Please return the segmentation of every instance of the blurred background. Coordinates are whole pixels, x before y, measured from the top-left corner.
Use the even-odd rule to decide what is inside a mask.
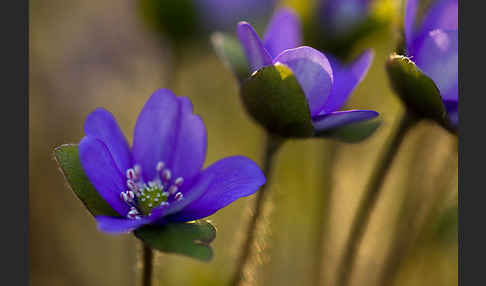
[[[367,29],[365,33],[351,33],[352,42],[340,31],[338,40],[329,31],[327,44],[315,40],[318,0],[250,1],[243,7],[218,6],[218,1],[168,1],[176,4],[175,12],[150,0],[104,0],[30,0],[30,277],[32,285],[136,285],[139,281],[137,261],[141,243],[131,235],[110,236],[97,231],[95,221],[69,189],[53,158],[53,148],[64,143],[78,143],[83,135],[83,120],[94,108],[102,106],[112,112],[131,142],[136,116],[152,92],[159,88],[171,88],[178,96],[188,96],[205,122],[208,132],[208,152],[206,166],[225,156],[241,154],[261,163],[264,132],[246,115],[238,95],[238,81],[217,57],[210,44],[210,32],[219,30],[233,33],[237,20],[246,19],[264,28],[274,8],[284,5],[294,8],[302,18],[306,35],[304,43],[338,53],[343,58],[351,58],[367,48],[374,48],[376,55],[367,76],[351,97],[347,107],[378,110],[385,122],[370,139],[360,144],[346,144],[323,140],[289,141],[279,152],[265,215],[247,274],[247,285],[334,285],[335,273],[353,217],[374,164],[403,111],[401,104],[391,91],[384,67],[387,56],[394,51],[401,39],[403,4],[400,0],[372,0],[373,29]],[[410,132],[388,177],[360,249],[352,281],[352,285],[457,285],[457,138],[431,122],[422,122]],[[155,285],[226,285],[230,279],[243,238],[254,197],[239,200],[209,218],[219,230],[213,243],[214,259],[207,264],[177,255],[156,254]],[[355,27],[369,27],[359,22]],[[341,43],[335,48],[328,43]],[[424,7],[432,1],[423,1]]]

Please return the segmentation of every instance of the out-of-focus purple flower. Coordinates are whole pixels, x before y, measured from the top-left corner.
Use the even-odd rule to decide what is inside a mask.
[[[416,18],[418,6],[418,0],[409,0],[407,3],[404,24],[406,42],[408,55],[423,72],[431,78],[439,89],[450,119],[453,124],[457,125],[458,121],[458,116],[457,112],[458,106],[458,0],[438,0],[433,5],[426,13],[422,21],[418,22]]]
[[[296,14],[286,9],[280,9],[272,18],[263,37],[263,43],[251,25],[246,22],[239,22],[237,29],[238,38],[243,48],[252,73],[266,66],[282,64],[290,68],[306,96],[315,133],[319,133],[349,124],[369,120],[378,116],[377,111],[367,110],[356,110],[338,111],[344,104],[354,89],[363,79],[371,63],[373,56],[373,52],[369,50],[361,54],[355,61],[348,65],[343,65],[333,57],[327,57],[322,53],[310,47],[304,46],[298,47],[301,41],[300,24]]]
[[[208,33],[218,31],[231,31],[238,21],[245,20],[259,23],[268,19],[279,0],[137,0],[141,15],[148,26],[179,44],[196,40],[206,39]]]
[[[256,21],[268,16],[274,8],[278,0],[193,0],[197,8],[206,28],[210,30],[227,30],[232,28],[235,24],[243,19],[249,21]]]
[[[104,216],[96,216],[99,229],[109,233],[120,233],[132,231],[146,224],[155,224],[160,225],[174,221],[181,222],[194,220],[208,216],[239,198],[253,194],[265,181],[265,177],[256,164],[248,158],[240,156],[227,157],[201,170],[205,159],[207,139],[206,130],[201,118],[194,114],[191,102],[186,97],[177,97],[168,89],[162,89],[155,92],[145,105],[138,118],[135,126],[133,146],[129,147],[128,143],[111,113],[101,108],[97,109],[87,117],[84,128],[86,135],[79,144],[79,153],[82,166],[88,178],[104,200],[120,215],[116,217]]]
[[[370,8],[372,0],[324,0],[320,2],[319,13],[320,18],[319,20],[324,29],[332,35],[347,34],[350,30],[354,28],[368,17],[370,13]]]

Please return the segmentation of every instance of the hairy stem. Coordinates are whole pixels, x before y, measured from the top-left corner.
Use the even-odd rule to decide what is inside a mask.
[[[403,212],[407,211],[395,230],[390,248],[384,261],[384,267],[377,285],[387,286],[394,285],[397,275],[403,263],[419,240],[419,237],[423,235],[427,231],[426,226],[431,224],[431,222],[439,213],[445,199],[451,190],[451,182],[457,169],[457,141],[452,146],[450,153],[438,174],[434,184],[434,192],[431,198],[426,201],[421,198],[417,198],[412,207],[405,205]],[[425,216],[424,218],[418,218],[418,214]],[[415,211],[411,212],[412,208]]]
[[[266,177],[266,182],[257,193],[253,212],[248,225],[247,236],[241,249],[240,255],[236,265],[236,269],[230,284],[236,286],[240,284],[244,277],[244,270],[247,263],[251,256],[252,248],[255,238],[257,226],[260,218],[263,212],[263,208],[266,197],[266,195],[270,182],[274,157],[279,148],[283,142],[283,139],[268,134],[266,143],[265,144],[265,150],[263,160],[263,171]]]
[[[143,245],[143,249],[142,274],[142,286],[151,286],[152,284],[153,263],[153,250],[148,246],[144,244]]]
[[[398,152],[400,146],[404,140],[405,136],[408,131],[416,122],[416,117],[407,111],[402,118],[396,131],[392,136],[374,170],[369,181],[362,200],[360,204],[356,215],[353,220],[350,233],[344,249],[344,254],[338,269],[338,278],[336,286],[346,286],[349,284],[353,270],[354,264],[361,240],[366,229],[372,212],[379,196],[386,176]]]

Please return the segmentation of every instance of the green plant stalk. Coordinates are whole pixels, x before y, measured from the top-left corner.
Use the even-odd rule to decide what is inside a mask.
[[[257,193],[253,213],[248,226],[246,240],[245,240],[241,249],[240,255],[236,265],[236,269],[233,275],[230,285],[236,286],[240,284],[244,277],[244,269],[247,264],[250,257],[251,257],[252,247],[255,239],[257,226],[260,218],[263,212],[263,208],[271,178],[274,159],[274,157],[279,148],[282,144],[284,142],[282,138],[267,134],[267,136],[263,160],[263,172],[266,177],[266,182]]]
[[[368,225],[371,214],[378,199],[387,174],[397,154],[401,144],[403,143],[405,136],[410,129],[417,121],[416,116],[407,110],[401,119],[398,127],[394,135],[390,138],[385,150],[378,162],[373,172],[365,190],[364,197],[359,205],[357,213],[353,220],[350,234],[344,248],[345,251],[337,272],[338,278],[336,285],[341,286],[346,286],[349,284],[353,270],[354,264],[363,235]]]
[[[440,170],[434,185],[436,186],[432,198],[428,204],[421,200],[417,203],[415,209],[421,208],[421,210],[428,208],[429,210],[423,219],[418,219],[416,216],[424,211],[415,211],[405,216],[404,221],[398,224],[402,227],[397,227],[393,235],[391,246],[384,261],[384,268],[380,276],[378,285],[384,286],[393,285],[402,264],[408,256],[410,252],[427,230],[426,227],[433,218],[437,215],[438,211],[443,203],[446,196],[450,190],[451,179],[457,168],[452,166],[452,162],[456,162],[454,157],[457,157],[457,139],[451,148],[451,152]]]
[[[151,286],[152,284],[153,263],[153,251],[150,247],[143,243],[142,248],[143,253],[142,262],[142,286]]]
[[[331,200],[333,191],[332,180],[332,172],[336,156],[337,146],[336,142],[326,141],[325,145],[323,148],[324,152],[323,156],[323,167],[322,176],[323,174],[322,184],[317,192],[319,196],[318,201],[318,205],[316,211],[316,239],[315,252],[313,266],[313,271],[314,275],[312,285],[319,286],[322,282],[322,271],[325,259],[327,258],[327,242],[329,238],[330,217],[331,209]]]

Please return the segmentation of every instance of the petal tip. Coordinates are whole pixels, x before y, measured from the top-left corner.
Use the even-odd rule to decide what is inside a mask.
[[[278,15],[288,16],[291,17],[298,18],[298,16],[296,12],[291,7],[287,6],[283,6],[283,7],[277,9],[274,14],[275,16]]]
[[[151,222],[151,218],[143,217],[139,219],[130,219],[122,217],[100,216],[95,216],[97,224],[97,229],[102,232],[108,234],[114,235],[125,234],[132,232],[137,229]]]
[[[170,89],[166,88],[160,88],[158,89],[157,89],[152,93],[151,98],[153,97],[160,96],[167,96],[176,97],[176,96]]]
[[[97,107],[90,113],[89,113],[84,122],[83,128],[86,135],[90,133],[90,129],[94,123],[98,120],[103,120],[103,118],[108,118],[111,120],[116,121],[114,118],[113,114],[104,108],[102,107]]]
[[[238,30],[250,27],[253,27],[246,21],[241,21],[237,23],[237,28]]]

